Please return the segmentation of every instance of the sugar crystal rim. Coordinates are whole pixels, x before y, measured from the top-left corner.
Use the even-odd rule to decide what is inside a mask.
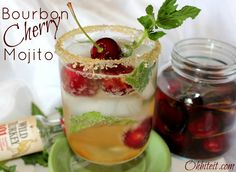
[[[81,30],[79,29],[75,29],[66,33],[59,38],[55,46],[55,50],[56,52],[59,56],[62,63],[79,63],[81,66],[85,66],[87,68],[99,68],[112,67],[114,63],[116,65],[121,64],[126,66],[131,65],[138,64],[145,60],[150,61],[156,61],[160,52],[160,46],[161,48],[159,41],[154,41],[147,39],[144,40],[143,44],[148,44],[152,43],[153,45],[152,49],[148,52],[145,53],[140,56],[131,55],[130,57],[118,59],[119,60],[106,60],[87,58],[81,57],[83,56],[73,54],[64,48],[63,47],[63,43],[76,35],[81,34],[83,34]],[[90,26],[84,27],[84,29],[88,34],[94,32],[104,31],[106,30],[120,33],[125,34],[132,37],[137,37],[141,36],[143,32],[140,30],[124,26],[116,25],[96,25],[94,26]]]

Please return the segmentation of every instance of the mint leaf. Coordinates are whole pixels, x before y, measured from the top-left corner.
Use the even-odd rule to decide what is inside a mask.
[[[178,27],[183,24],[183,23],[187,18],[191,18],[193,19],[199,14],[200,10],[198,8],[190,6],[184,6],[182,9],[178,10],[177,9],[176,0],[166,0],[163,4],[158,13],[157,18],[156,24],[161,28],[166,29],[172,29]]]
[[[152,5],[148,5],[146,9],[146,14],[148,15],[142,16],[139,18],[138,17],[138,21],[142,24],[146,31],[153,31],[153,27],[154,28],[156,24],[155,20],[156,22],[155,17],[153,11],[153,7]]]
[[[155,24],[153,21],[152,17],[148,15],[147,16],[143,16],[139,18],[138,17],[138,21],[142,24],[144,28],[148,30],[149,29],[153,27],[153,24]]]
[[[173,12],[176,11],[176,10],[178,6],[176,3],[176,0],[166,0],[162,5],[159,10],[158,13],[159,14],[161,15],[165,13],[169,13],[168,14]]]
[[[150,39],[155,41],[156,40],[157,40],[166,34],[166,33],[162,31],[157,31],[159,32],[149,32],[148,36],[149,38]]]
[[[146,9],[146,13],[150,15],[154,15],[153,10],[154,10],[152,5],[148,5]]]
[[[146,86],[148,84],[149,80],[152,70],[152,66],[147,62],[142,62],[130,75],[126,76],[125,80],[126,80],[127,83],[131,85],[134,89],[140,92],[142,92]]]
[[[4,163],[2,161],[0,164],[0,171],[7,172],[16,172],[16,165],[8,166]]]
[[[95,126],[96,125],[125,125],[134,123],[135,121],[130,119],[120,118],[115,117],[111,116],[105,116],[100,113],[101,112],[92,111],[90,112],[88,112],[81,115],[75,115],[71,117],[70,122],[71,122],[70,127],[70,132],[72,133],[77,132],[84,129]]]
[[[48,157],[49,155],[47,150],[42,151],[44,152],[35,153],[30,155],[24,156],[22,158],[25,164],[30,165],[34,165],[38,164],[45,167],[48,167]]]
[[[13,165],[9,167],[9,172],[16,172],[16,165]]]
[[[56,107],[56,110],[60,115],[62,118],[64,116],[63,112],[63,108],[61,107]]]
[[[47,116],[41,111],[41,109],[34,103],[32,103],[31,106],[31,115],[33,116],[37,115],[41,115],[45,117]]]

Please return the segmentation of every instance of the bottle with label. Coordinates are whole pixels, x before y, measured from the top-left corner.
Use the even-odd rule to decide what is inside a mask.
[[[0,124],[0,162],[3,161],[16,158],[25,155],[42,151],[44,149],[50,146],[54,137],[62,131],[61,121],[60,118],[55,119],[51,120],[46,118],[42,116],[30,116],[29,118],[21,120],[11,122],[4,124]]]

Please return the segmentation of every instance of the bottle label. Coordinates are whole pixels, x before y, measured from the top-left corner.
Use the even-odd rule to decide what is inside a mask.
[[[24,120],[20,120],[16,121],[6,124],[0,124],[0,161],[11,159],[36,152],[42,151],[43,149],[43,143],[41,138],[39,129],[37,127],[37,122],[36,118],[32,116]]]

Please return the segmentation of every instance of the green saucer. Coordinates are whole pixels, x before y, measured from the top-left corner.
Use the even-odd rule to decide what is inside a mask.
[[[52,147],[49,158],[49,166],[50,172],[169,172],[171,164],[171,156],[168,148],[166,144],[159,135],[152,131],[150,141],[148,147],[142,155],[134,160],[124,164],[111,166],[103,166],[94,164],[84,161],[78,162],[74,160],[74,157],[65,137],[58,138],[56,142]],[[71,170],[72,165],[75,170]]]

